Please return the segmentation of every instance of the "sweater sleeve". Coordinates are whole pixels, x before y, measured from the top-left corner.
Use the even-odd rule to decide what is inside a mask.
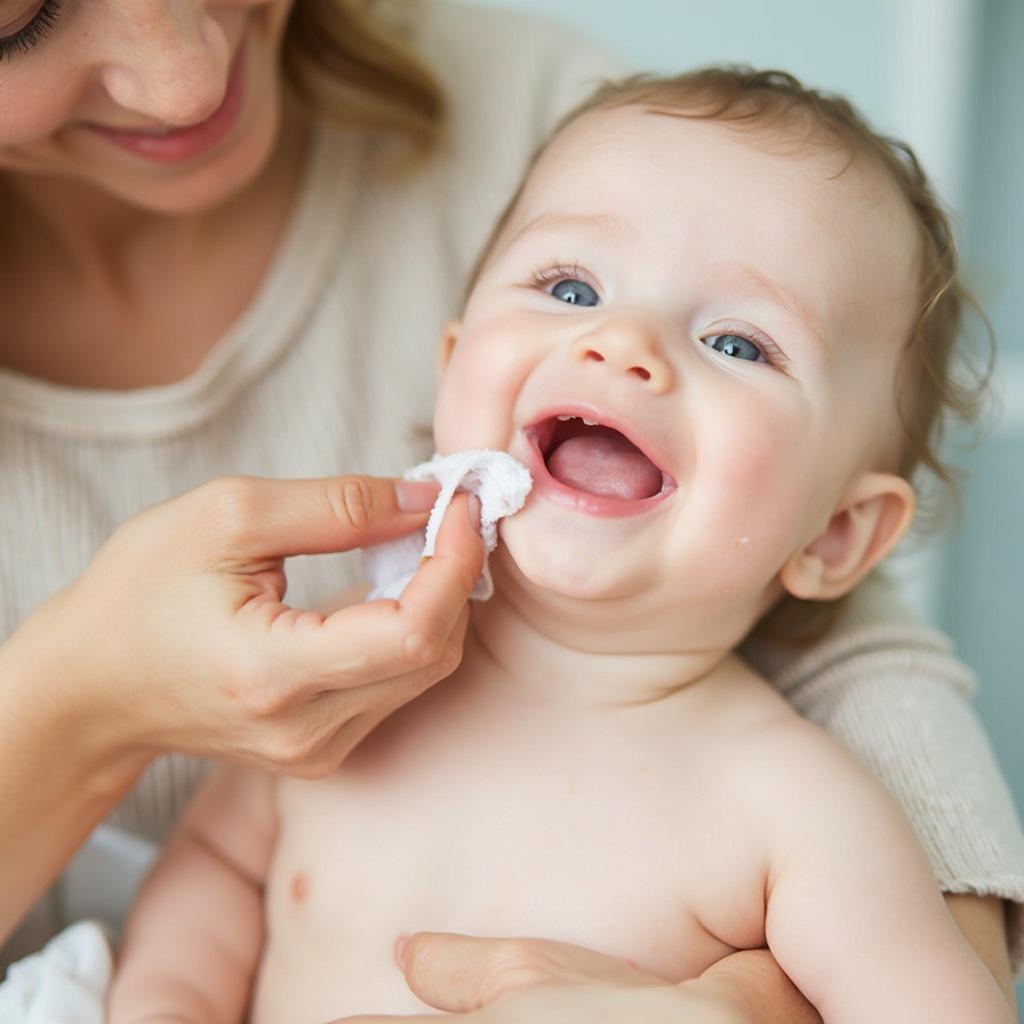
[[[953,656],[948,638],[921,624],[900,600],[893,585],[877,574],[858,588],[827,633],[810,649],[760,641],[750,642],[742,653],[783,693],[801,715],[830,731],[857,755],[899,800],[928,856],[943,892],[998,896],[1013,904],[1008,919],[1012,963],[1017,973],[1024,967],[1024,840],[1009,789],[998,768],[990,744],[969,702],[976,684],[968,668]]]

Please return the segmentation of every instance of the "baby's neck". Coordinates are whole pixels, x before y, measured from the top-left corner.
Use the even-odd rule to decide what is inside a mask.
[[[543,705],[551,710],[591,708],[598,710],[650,704],[673,695],[721,670],[732,658],[729,649],[658,650],[645,642],[642,624],[634,628],[623,622],[613,629],[596,614],[590,623],[586,614],[571,615],[561,620],[552,610],[524,607],[499,587],[491,601],[475,606],[467,635],[463,668],[459,674],[466,686],[491,693],[496,699],[534,706]]]

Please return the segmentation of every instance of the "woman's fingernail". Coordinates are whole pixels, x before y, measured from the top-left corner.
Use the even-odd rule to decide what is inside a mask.
[[[429,511],[433,506],[438,496],[439,488],[437,484],[426,482],[414,482],[399,479],[395,481],[394,488],[398,507],[401,512],[420,512]]]
[[[409,942],[410,936],[406,935],[400,935],[397,939],[394,945],[393,954],[396,963],[401,967],[403,963],[404,952]]]
[[[473,494],[468,495],[467,510],[470,524],[475,531],[479,532],[481,528],[481,507],[479,499]]]

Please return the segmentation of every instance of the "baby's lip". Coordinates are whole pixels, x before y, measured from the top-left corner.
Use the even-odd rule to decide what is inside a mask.
[[[522,432],[540,451],[542,455],[546,455],[559,419],[578,418],[588,425],[606,427],[619,433],[645,456],[666,478],[666,486],[676,487],[675,478],[666,468],[670,460],[657,444],[642,436],[636,428],[627,424],[617,416],[589,403],[568,403],[561,404],[532,417]]]
[[[559,405],[531,419],[521,432],[528,446],[526,460],[534,480],[534,492],[558,505],[592,516],[617,518],[640,516],[658,507],[678,489],[676,479],[662,468],[665,462],[654,446],[646,442],[634,429],[626,428],[619,418],[589,404],[574,403]],[[663,476],[659,492],[643,498],[629,499],[582,490],[555,477],[548,470],[547,462],[559,425],[559,419],[583,419],[588,426],[602,427],[617,432],[646,457]]]

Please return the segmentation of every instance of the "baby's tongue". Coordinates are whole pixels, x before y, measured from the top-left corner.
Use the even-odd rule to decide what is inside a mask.
[[[662,472],[621,434],[609,428],[598,428],[586,434],[569,438],[560,444],[547,459],[547,468],[551,475],[564,484],[589,493],[628,500],[637,500],[653,496],[662,490]]]

